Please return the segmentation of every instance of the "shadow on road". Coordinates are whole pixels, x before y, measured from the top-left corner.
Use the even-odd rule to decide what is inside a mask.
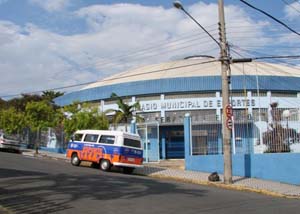
[[[174,183],[165,183],[143,177],[122,175],[118,176],[114,173],[108,173],[104,175],[94,174],[84,175],[52,174],[48,174],[30,171],[6,169],[0,169],[0,205],[9,209],[17,213],[51,213],[66,210],[73,208],[74,203],[83,199],[103,201],[119,199],[133,199],[151,195],[173,194],[177,193],[200,197],[206,194],[207,190],[189,190],[182,188]]]

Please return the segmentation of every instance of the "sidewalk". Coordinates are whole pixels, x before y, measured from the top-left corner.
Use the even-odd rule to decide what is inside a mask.
[[[182,166],[177,168],[174,164],[147,163],[146,163],[143,168],[139,168],[135,169],[134,173],[137,174],[160,178],[169,179],[187,182],[205,185],[210,185],[228,189],[256,192],[274,196],[294,198],[300,198],[300,186],[287,184],[254,178],[250,178],[234,176],[232,185],[226,185],[222,183],[223,175],[219,175],[221,180],[220,182],[209,182],[208,179],[209,173],[194,171],[190,171],[184,170]],[[37,157],[44,158],[49,158],[58,160],[69,161],[64,154],[55,153],[44,151],[40,151]],[[22,153],[22,155],[34,157],[35,150],[27,150]]]

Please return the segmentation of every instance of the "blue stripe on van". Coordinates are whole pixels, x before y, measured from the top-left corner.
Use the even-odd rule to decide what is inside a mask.
[[[68,149],[76,150],[78,151],[82,151],[84,147],[94,148],[96,149],[101,148],[103,149],[103,153],[108,154],[114,154],[123,155],[129,157],[142,158],[143,156],[143,152],[141,149],[137,149],[119,146],[110,145],[106,145],[90,143],[84,143],[76,141],[74,142],[69,142],[68,147]]]

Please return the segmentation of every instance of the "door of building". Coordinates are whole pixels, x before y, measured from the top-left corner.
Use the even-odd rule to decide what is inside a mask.
[[[137,132],[140,136],[143,144],[143,147],[144,151],[143,152],[144,162],[155,162],[159,161],[159,124],[157,123],[140,123],[142,124],[137,124]]]

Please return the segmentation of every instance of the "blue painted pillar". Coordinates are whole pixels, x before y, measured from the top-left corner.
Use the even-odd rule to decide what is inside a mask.
[[[162,153],[161,156],[162,154],[162,159],[165,160],[166,158],[166,139],[165,132],[163,132],[162,135],[161,143],[162,147]]]
[[[137,129],[136,128],[136,121],[134,120],[131,121],[130,132],[135,134]]]
[[[187,159],[191,154],[190,147],[191,149],[191,145],[192,141],[191,143],[192,135],[191,137],[192,131],[191,122],[191,118],[190,114],[186,113],[188,114],[185,114],[184,123],[184,140],[185,148],[184,146],[185,150],[185,159]]]

